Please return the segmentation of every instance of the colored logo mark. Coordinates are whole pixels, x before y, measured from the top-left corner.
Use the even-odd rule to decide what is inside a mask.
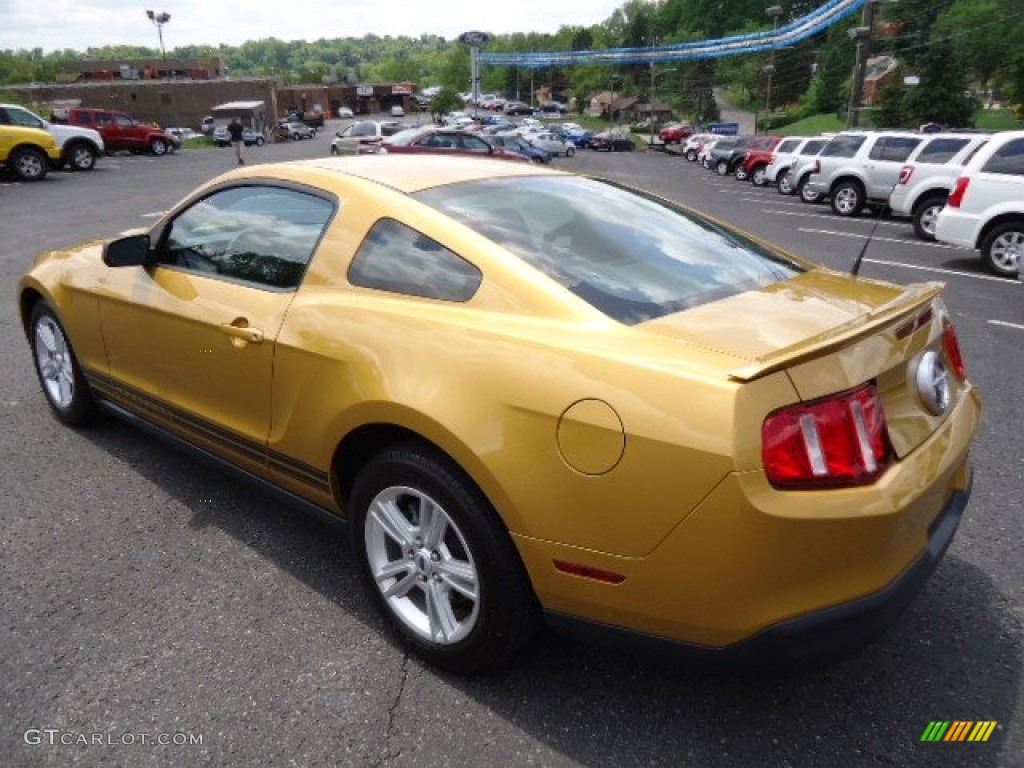
[[[997,721],[931,721],[921,737],[921,742],[936,742],[940,741],[957,742],[969,741],[974,742],[983,742],[988,740],[997,725]]]

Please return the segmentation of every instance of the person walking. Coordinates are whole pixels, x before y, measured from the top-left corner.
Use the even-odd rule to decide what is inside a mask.
[[[244,144],[244,129],[237,117],[232,119],[227,128],[232,146],[235,148],[238,164],[244,164],[243,152]]]

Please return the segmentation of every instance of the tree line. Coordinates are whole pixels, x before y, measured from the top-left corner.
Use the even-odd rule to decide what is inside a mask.
[[[587,65],[569,68],[485,67],[483,89],[526,101],[542,85],[558,99],[576,99],[581,108],[592,93],[609,90],[669,104],[678,114],[703,123],[717,117],[714,88],[727,87],[751,108],[766,104],[770,86],[770,102],[795,116],[842,111],[847,105],[856,48],[846,31],[861,22],[852,16],[816,37],[781,51],[711,60],[654,65]],[[1013,104],[1024,102],[1024,0],[904,0],[879,4],[871,46],[876,53],[888,53],[901,63],[897,75],[882,93],[873,121],[887,125],[912,125],[931,120],[950,125],[966,125],[978,99],[996,99]],[[292,83],[358,83],[409,81],[461,91],[469,90],[470,64],[468,50],[456,40],[425,34],[417,38],[370,35],[355,38],[285,41],[270,37],[233,46],[188,45],[168,51],[174,57],[222,56],[232,76],[273,75]],[[487,50],[499,52],[531,52],[655,46],[721,37],[772,28],[764,0],[629,0],[602,23],[589,26],[564,26],[552,33],[519,33],[494,36]],[[78,51],[0,50],[0,84],[54,81],[63,62],[77,60],[158,57],[159,50],[134,46],[104,46]],[[820,6],[822,0],[781,0],[780,26]],[[904,85],[905,75],[917,75],[918,85]],[[764,69],[769,59],[775,68],[769,81]]]

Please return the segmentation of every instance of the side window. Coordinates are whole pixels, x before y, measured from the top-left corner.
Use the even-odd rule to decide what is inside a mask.
[[[298,286],[322,234],[333,214],[336,205],[324,198],[290,188],[252,185],[235,187],[215,192],[193,205],[173,220],[166,235],[159,259],[161,263],[193,271],[271,288],[290,289]]]
[[[948,162],[970,141],[965,138],[935,138],[928,142],[917,155],[915,161],[919,163],[936,164],[944,164]]]
[[[778,145],[776,151],[777,154],[790,153],[794,151],[798,145],[800,140],[785,140]]]
[[[799,154],[802,156],[813,156],[818,154],[826,143],[819,140],[817,141],[809,141],[802,149]]]
[[[483,140],[477,137],[467,135],[462,137],[463,146],[468,150],[483,153],[488,153],[490,150],[490,146]],[[553,137],[548,138],[553,139]]]
[[[79,125],[88,126],[92,126],[91,116],[89,113],[83,112],[76,112],[74,115],[74,122]]]
[[[15,108],[6,110],[12,124],[27,127],[45,129],[44,125],[40,119],[25,110]]]
[[[982,168],[982,172],[1024,176],[1024,139],[1013,139],[996,150]]]
[[[854,156],[865,140],[865,136],[852,135],[832,138],[820,153],[822,157],[829,157],[850,158]]]
[[[467,301],[475,294],[482,280],[482,274],[476,267],[432,239],[392,219],[381,219],[373,226],[356,253],[348,274],[349,281],[355,285],[401,294],[457,302]]]

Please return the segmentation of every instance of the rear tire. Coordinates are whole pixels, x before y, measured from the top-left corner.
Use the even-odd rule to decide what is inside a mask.
[[[97,157],[97,153],[95,149],[89,145],[81,142],[76,142],[70,147],[66,153],[69,166],[73,171],[86,171],[90,170],[94,167]]]
[[[763,186],[767,183],[766,168],[764,165],[757,165],[750,175],[750,180],[753,185],[759,187]]]
[[[1021,255],[1024,250],[1024,219],[1007,222],[999,225],[992,229],[982,240],[980,250],[982,259],[988,268],[995,273],[1004,277],[1013,277],[1019,274],[1021,262]]]
[[[864,190],[859,182],[846,180],[841,182],[832,188],[830,199],[831,208],[835,214],[846,217],[854,217],[860,214],[864,207],[866,198]]]
[[[527,643],[539,624],[539,609],[525,570],[509,534],[484,495],[449,458],[429,446],[412,441],[386,450],[371,459],[357,477],[351,493],[351,536],[357,559],[374,599],[406,645],[431,664],[457,673],[473,673],[499,664]]]
[[[935,240],[935,230],[938,214],[945,205],[945,197],[933,196],[920,201],[915,207],[912,214],[912,222],[915,233],[918,238],[929,242]]]

